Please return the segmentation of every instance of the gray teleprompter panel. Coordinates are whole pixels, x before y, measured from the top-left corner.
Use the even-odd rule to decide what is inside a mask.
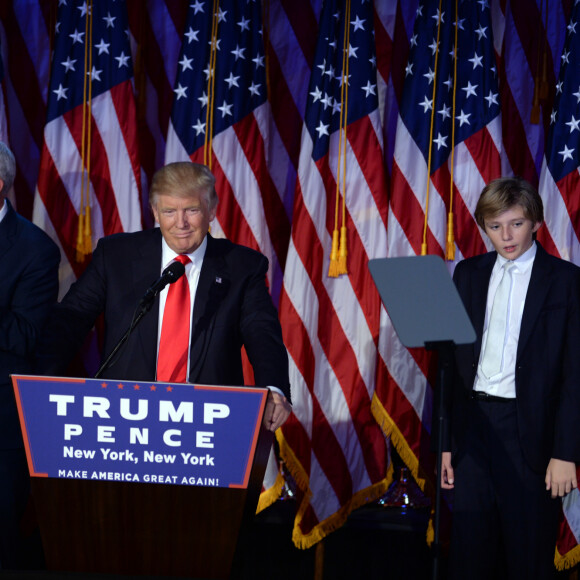
[[[443,260],[437,255],[418,256],[374,259],[369,261],[369,268],[383,302],[399,338],[405,347],[423,347],[430,343],[448,341],[458,344],[469,344],[475,341],[476,335],[462,302]]]

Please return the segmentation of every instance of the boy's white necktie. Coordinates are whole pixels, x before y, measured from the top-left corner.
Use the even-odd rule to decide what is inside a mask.
[[[508,307],[510,295],[512,279],[511,271],[515,264],[509,261],[504,264],[502,278],[497,288],[493,301],[488,329],[486,345],[481,364],[482,370],[487,379],[499,373],[502,367],[502,361],[508,316]]]

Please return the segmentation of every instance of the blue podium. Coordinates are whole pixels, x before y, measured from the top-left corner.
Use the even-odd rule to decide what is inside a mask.
[[[206,578],[229,578],[235,576],[236,560],[243,557],[244,537],[256,510],[273,434],[261,427],[268,390],[255,387],[229,387],[13,375],[13,381],[32,482],[32,490],[49,571],[55,571]]]

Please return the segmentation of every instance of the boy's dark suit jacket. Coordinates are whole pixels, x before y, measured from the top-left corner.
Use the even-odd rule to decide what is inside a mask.
[[[290,399],[287,353],[283,343],[277,313],[264,283],[268,265],[267,258],[255,251],[208,235],[208,243],[195,299],[192,327],[189,382],[200,384],[244,385],[240,349],[243,344],[253,367],[256,386],[277,386]],[[46,374],[61,374],[102,311],[104,314],[104,334],[103,361],[130,325],[136,307],[145,292],[160,275],[162,248],[162,236],[158,227],[141,232],[109,236],[99,241],[90,265],[51,314],[37,359],[38,369]],[[151,310],[135,329],[113,365],[106,370],[102,377],[121,380],[154,381],[156,372],[159,300],[155,299]]]
[[[45,318],[52,304],[56,302],[58,294],[58,269],[60,254],[56,245],[41,229],[17,214],[6,199],[8,210],[0,225],[0,449],[22,448],[22,440],[10,374],[26,374],[31,372],[31,358]]]
[[[516,361],[516,399],[519,436],[524,455],[530,467],[539,472],[545,471],[551,457],[580,463],[580,268],[568,262],[551,256],[538,244],[523,312]],[[469,395],[473,388],[480,354],[489,280],[497,255],[495,251],[459,262],[454,273],[454,281],[476,331],[477,339],[474,344],[459,346],[456,350],[456,369],[452,400],[447,403],[447,428],[444,435],[445,449],[455,451],[457,442],[461,442]]]

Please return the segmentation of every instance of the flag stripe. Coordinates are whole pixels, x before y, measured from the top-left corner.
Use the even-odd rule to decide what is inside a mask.
[[[260,190],[262,199],[264,216],[269,228],[269,237],[273,242],[276,255],[283,270],[286,258],[288,241],[290,236],[290,222],[279,194],[267,169],[265,147],[264,141],[254,115],[249,115],[235,126],[234,130],[258,183],[262,184]]]

